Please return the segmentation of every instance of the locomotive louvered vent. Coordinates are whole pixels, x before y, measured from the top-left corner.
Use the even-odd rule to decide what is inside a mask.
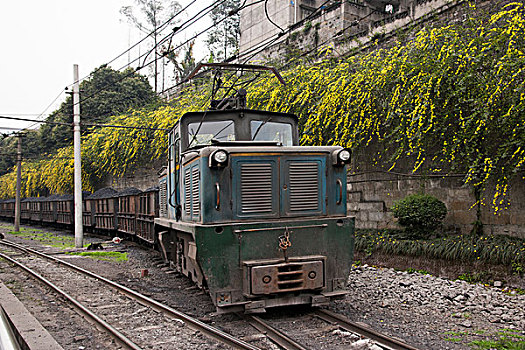
[[[198,218],[200,215],[200,201],[199,190],[200,176],[200,172],[198,167],[194,167],[192,170],[192,184],[191,188],[192,200],[192,216]]]
[[[289,265],[287,266],[283,266],[278,268],[278,274],[277,276],[278,280],[277,284],[280,291],[292,291],[302,289],[304,281],[304,273],[302,265]]]
[[[159,214],[162,217],[167,217],[167,182],[163,182],[159,187],[159,199],[160,203]]]
[[[272,163],[244,163],[241,167],[241,200],[242,206],[241,210],[243,214],[247,214],[272,213]]]
[[[319,210],[319,200],[320,196],[319,179],[319,163],[315,162],[291,162],[289,170],[290,182],[290,211],[310,211]]]
[[[185,202],[184,207],[185,213],[187,216],[191,215],[191,174],[190,169],[187,169],[184,176],[184,190],[185,198],[184,196]]]

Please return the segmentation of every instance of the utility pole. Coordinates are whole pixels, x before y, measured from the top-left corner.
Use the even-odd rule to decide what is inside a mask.
[[[20,229],[21,204],[21,172],[22,150],[22,146],[21,141],[22,135],[17,133],[18,142],[17,151],[17,168],[16,191],[15,208],[14,231],[19,233]]]
[[[82,248],[83,246],[82,205],[82,192],[81,169],[81,145],[80,122],[80,109],[79,86],[79,80],[78,65],[74,63],[73,70],[74,77],[73,92],[73,118],[74,140],[74,211],[75,233],[75,248]]]

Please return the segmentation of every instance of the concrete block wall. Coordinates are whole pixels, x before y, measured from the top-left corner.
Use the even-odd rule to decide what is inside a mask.
[[[319,14],[310,20],[301,22],[301,18],[295,15],[294,1],[282,0],[268,0],[268,10],[270,18],[285,30],[291,27],[290,33],[284,36],[258,55],[251,59],[252,62],[279,61],[285,61],[289,58],[291,51],[298,50],[306,51],[317,47],[321,43],[335,47],[335,54],[344,54],[353,49],[365,45],[378,35],[385,36],[395,32],[399,29],[413,23],[430,20],[434,14],[446,14],[466,0],[400,0],[396,13],[390,14],[385,14],[373,8],[364,1],[343,1],[329,6]],[[260,45],[270,38],[274,36],[281,31],[267,19],[264,10],[264,2],[241,9],[240,35],[240,54]],[[357,26],[349,26],[356,20],[360,21]],[[311,25],[314,30],[304,30]],[[315,1],[317,7],[323,2]],[[247,4],[252,3],[257,0],[249,0]]]
[[[267,19],[265,11],[265,2],[261,2],[257,0],[248,0],[245,7],[240,12],[240,36],[239,49],[241,53],[246,51],[262,43],[269,38],[282,31]],[[285,29],[292,24],[293,6],[290,1],[284,0],[269,0],[266,5],[270,19],[283,29]]]
[[[435,196],[446,204],[448,213],[444,221],[445,227],[465,234],[471,231],[472,225],[476,218],[475,198],[471,186],[463,184],[463,175],[452,175],[445,177],[422,177],[397,173],[367,171],[362,173],[350,174],[348,178],[348,212],[356,217],[356,227],[365,229],[400,228],[392,214],[391,209],[395,201],[415,193],[423,193]],[[485,194],[485,203],[482,207],[482,219],[485,234],[502,234],[525,238],[525,204],[521,198],[525,198],[525,185],[521,179],[517,179],[511,182],[507,199],[509,203],[508,208],[494,213],[490,204],[494,193],[488,190]]]
[[[110,177],[105,181],[105,186],[109,186],[119,191],[130,187],[134,187],[140,190],[144,190],[154,186],[158,186],[159,181],[159,177],[158,172],[162,165],[158,164],[160,165],[149,168],[144,168],[138,169],[134,172],[120,177]]]

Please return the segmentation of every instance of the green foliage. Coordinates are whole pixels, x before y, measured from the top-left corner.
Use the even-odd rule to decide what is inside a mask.
[[[410,274],[417,273],[421,274],[426,275],[430,274],[430,272],[426,271],[427,270],[419,269],[409,268],[405,271]]]
[[[66,254],[82,256],[86,256],[97,260],[110,261],[119,262],[123,262],[128,261],[127,253],[116,252],[112,251],[104,252],[106,251],[97,251],[93,252],[69,252]]]
[[[394,217],[398,219],[399,224],[403,226],[407,229],[418,234],[424,234],[437,228],[441,224],[447,213],[447,209],[444,203],[435,197],[423,194],[412,194],[394,203],[392,210]]]
[[[490,280],[492,276],[489,272],[484,271],[482,272],[476,272],[472,273],[468,272],[461,274],[457,277],[458,280],[462,280],[465,281],[469,283],[475,283],[486,282]]]
[[[124,113],[133,108],[140,108],[156,103],[157,99],[146,78],[130,69],[119,72],[103,65],[92,72],[89,78],[80,83],[80,88],[82,92],[81,119],[82,123],[104,123],[108,121],[110,116]],[[25,159],[46,159],[48,155],[70,144],[73,138],[71,126],[44,124],[37,130],[30,130],[22,140],[22,154]],[[8,137],[0,142],[0,153],[5,153],[13,156],[0,157],[0,175],[4,174],[14,166],[16,161],[16,152],[17,142],[16,137]],[[72,124],[73,103],[71,96],[68,96],[58,109],[51,113],[46,121]],[[83,128],[84,136],[87,130]]]
[[[504,329],[504,330],[497,332],[493,340],[481,340],[473,341],[469,344],[472,348],[476,349],[515,350],[525,350],[525,336],[519,334],[520,332],[519,330],[511,329]]]
[[[525,269],[524,267],[525,263],[521,263],[516,261],[512,263],[512,268],[511,266],[512,273],[516,275],[523,276]]]
[[[303,132],[302,143],[311,145],[336,144],[354,149],[362,149],[374,143],[384,150],[372,159],[372,164],[380,164],[387,169],[393,169],[401,159],[412,164],[414,172],[425,170],[429,172],[455,171],[468,173],[464,181],[481,191],[490,183],[497,183],[492,205],[495,211],[506,206],[504,199],[509,179],[518,176],[525,164],[525,16],[522,3],[512,3],[492,16],[473,15],[464,21],[439,28],[426,27],[415,35],[415,39],[405,44],[400,43],[388,49],[378,49],[369,53],[354,56],[339,62],[328,60],[309,66],[301,64],[283,74],[287,80],[287,86],[277,86],[272,78],[261,80],[249,96],[251,105],[263,109],[291,112],[299,114]]]
[[[510,267],[514,263],[525,264],[525,240],[506,236],[483,236],[461,235],[425,240],[412,240],[400,239],[388,231],[366,230],[358,230],[356,233],[355,250],[371,254],[375,252],[380,252],[392,255],[423,256],[429,258],[450,260],[451,261],[480,261],[492,264],[503,264]]]
[[[312,25],[311,21],[307,21],[304,25],[303,30],[303,34],[307,35],[310,31],[312,27]]]
[[[175,69],[174,71],[176,79],[179,82],[186,78],[194,69],[196,66],[196,62],[193,53],[194,41],[191,42],[179,49],[178,51],[170,50],[166,52],[166,58],[174,65]],[[181,54],[183,56],[181,60],[178,59]]]

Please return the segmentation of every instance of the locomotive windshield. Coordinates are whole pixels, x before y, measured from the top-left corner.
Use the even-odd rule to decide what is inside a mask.
[[[221,141],[235,141],[235,137],[234,120],[225,120],[223,121],[215,121],[197,122],[188,124],[188,133],[189,147],[192,147],[200,145],[210,145],[213,139]]]
[[[250,124],[251,133],[251,137],[253,141],[276,141],[285,146],[293,146],[292,129],[292,125],[287,123],[272,122],[268,120],[266,121],[252,120]]]

